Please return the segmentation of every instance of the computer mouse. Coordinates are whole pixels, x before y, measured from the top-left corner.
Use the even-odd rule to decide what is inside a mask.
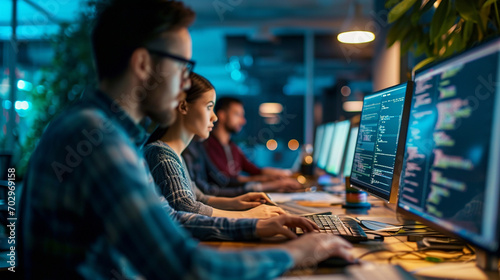
[[[325,267],[334,268],[345,267],[351,265],[355,265],[359,264],[359,261],[356,259],[352,262],[340,257],[330,257],[318,263],[317,267]]]

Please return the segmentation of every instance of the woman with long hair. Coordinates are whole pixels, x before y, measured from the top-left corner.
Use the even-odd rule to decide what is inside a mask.
[[[195,73],[191,73],[190,78],[192,84],[190,89],[185,92],[176,109],[177,116],[175,122],[168,127],[156,129],[149,138],[144,149],[144,154],[154,179],[160,190],[171,206],[178,211],[192,212],[209,216],[240,218],[267,218],[285,213],[280,207],[265,205],[272,202],[264,193],[248,193],[232,198],[204,195],[191,180],[188,171],[181,154],[191,141],[195,135],[203,139],[208,137],[217,118],[213,110],[215,103],[216,93],[212,84],[205,78]]]

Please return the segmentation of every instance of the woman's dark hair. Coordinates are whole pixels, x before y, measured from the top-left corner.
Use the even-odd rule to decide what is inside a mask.
[[[186,100],[188,103],[192,103],[202,96],[202,94],[206,92],[214,89],[214,86],[205,78],[197,73],[191,72],[189,78],[191,81],[191,86],[186,92]]]
[[[191,86],[186,92],[186,102],[191,103],[195,102],[198,99],[206,92],[214,89],[214,86],[207,79],[200,75],[193,72],[191,72],[189,77],[191,81]],[[158,127],[153,132],[147,140],[145,145],[149,144],[158,140],[168,131],[168,127]]]

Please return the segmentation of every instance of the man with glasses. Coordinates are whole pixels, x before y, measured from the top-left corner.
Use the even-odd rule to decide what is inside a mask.
[[[175,60],[179,62],[182,66],[182,68],[184,71],[183,78],[188,80],[190,73],[194,71],[193,70],[195,65],[195,61],[191,60],[175,55],[169,53],[164,51],[149,49],[147,49],[150,54],[156,55],[162,57],[170,58]]]
[[[161,0],[115,0],[98,14],[92,37],[93,47],[99,80],[98,91],[81,99],[49,124],[32,156],[25,179],[19,212],[18,251],[20,255],[19,268],[25,274],[23,279],[125,279],[136,271],[148,279],[225,279],[264,279],[273,278],[292,266],[323,259],[330,255],[339,255],[350,259],[349,244],[339,238],[313,233],[270,250],[229,252],[222,253],[199,245],[172,217],[177,218],[195,237],[246,239],[269,236],[279,233],[294,239],[294,234],[283,226],[300,227],[308,231],[313,231],[312,225],[300,217],[282,216],[267,220],[210,218],[193,214],[175,213],[157,194],[150,174],[138,149],[147,135],[138,124],[145,116],[165,126],[172,123],[181,90],[189,87],[188,75],[195,63],[188,62],[191,55],[191,40],[187,28],[195,15],[180,2]]]

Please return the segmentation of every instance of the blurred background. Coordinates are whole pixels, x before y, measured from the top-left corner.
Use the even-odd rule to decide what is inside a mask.
[[[380,0],[298,0],[279,1],[258,0],[184,0],[197,13],[197,19],[191,29],[193,44],[193,59],[197,62],[195,71],[205,76],[215,85],[218,96],[234,96],[243,100],[248,124],[234,139],[257,164],[290,167],[305,144],[312,144],[315,127],[322,123],[353,118],[360,112],[364,95],[409,80],[411,68],[424,57],[432,55],[427,49],[436,47],[422,39],[419,32],[412,32],[411,27],[429,23],[444,25],[433,18],[440,1]],[[0,119],[0,150],[8,165],[17,167],[21,177],[29,157],[46,125],[68,104],[96,85],[88,37],[95,1],[79,0],[0,0],[0,101],[2,112]],[[369,42],[357,44],[341,43],[337,37],[342,31],[369,30],[374,37]],[[398,4],[406,5],[402,13],[413,11],[411,16],[404,16],[393,24],[388,23],[388,12]],[[414,47],[423,47],[416,52],[406,51]],[[366,39],[364,35],[357,35],[359,39]],[[404,37],[412,39],[405,43]]]

